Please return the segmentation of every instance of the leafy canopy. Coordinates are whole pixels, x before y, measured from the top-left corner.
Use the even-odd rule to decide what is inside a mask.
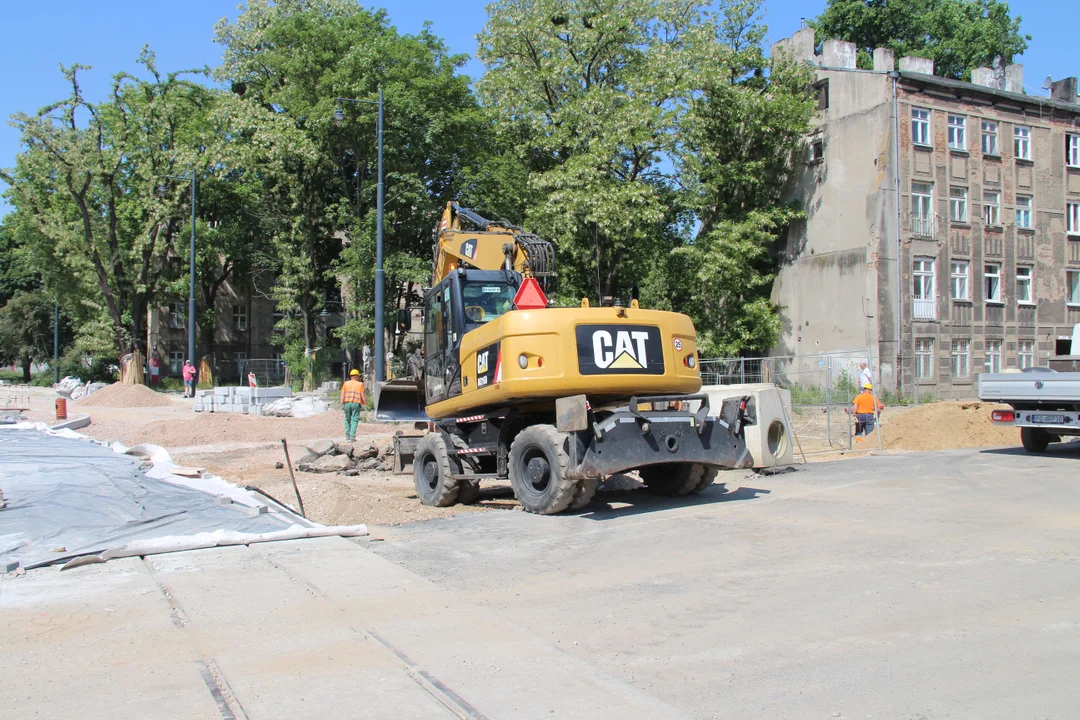
[[[1009,64],[1027,49],[1031,36],[1020,32],[1021,17],[1011,17],[1008,3],[997,0],[829,0],[824,12],[811,22],[819,43],[833,38],[855,43],[858,51],[858,63],[861,68],[872,68],[871,52],[878,47],[893,49],[897,57],[912,55],[931,58],[935,63],[935,74],[948,78],[969,80],[973,69],[992,66],[995,57],[1000,57],[1004,64]]]

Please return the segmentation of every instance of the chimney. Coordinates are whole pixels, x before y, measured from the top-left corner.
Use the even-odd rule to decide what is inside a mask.
[[[777,57],[781,54],[787,55],[788,59],[793,62],[800,63],[814,60],[815,32],[812,28],[804,27],[788,38],[783,39],[773,44],[770,49],[771,56]]]
[[[1011,64],[1004,67],[1005,83],[1005,90],[1016,93],[1023,93],[1023,64]]]
[[[1056,100],[1074,104],[1078,103],[1077,90],[1077,77],[1069,77],[1051,83],[1051,97]]]
[[[835,39],[831,39],[826,41],[823,46],[823,65],[828,68],[851,69],[856,69],[856,52],[854,43],[847,42]]]
[[[894,52],[886,48],[875,48],[873,52],[873,68],[874,72],[885,73],[895,71],[895,65]]]
[[[934,64],[932,60],[925,58],[906,56],[899,59],[899,70],[902,72],[909,72],[929,75],[933,75]]]
[[[981,67],[973,70],[971,76],[971,80],[972,84],[988,87],[996,87],[996,82],[994,70],[990,68]]]

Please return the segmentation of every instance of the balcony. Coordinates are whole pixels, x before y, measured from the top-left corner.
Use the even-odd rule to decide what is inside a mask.
[[[913,301],[913,319],[916,321],[936,321],[936,303],[934,299],[923,299],[915,298]]]
[[[911,218],[911,237],[917,239],[921,239],[932,240],[934,236],[934,220],[932,216],[913,215]]]

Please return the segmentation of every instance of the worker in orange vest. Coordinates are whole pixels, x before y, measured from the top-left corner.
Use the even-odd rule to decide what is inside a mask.
[[[874,429],[876,412],[884,409],[884,405],[879,401],[875,402],[871,383],[864,383],[862,390],[853,401],[855,420],[855,434],[857,438],[861,435],[869,435]]]
[[[340,400],[343,406],[345,419],[345,432],[346,440],[350,442],[354,440],[359,419],[360,407],[366,404],[365,386],[361,380],[359,370],[354,369],[350,371],[350,378],[341,385]]]

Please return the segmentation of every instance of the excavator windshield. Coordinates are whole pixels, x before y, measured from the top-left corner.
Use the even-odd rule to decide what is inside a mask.
[[[487,323],[497,318],[512,308],[514,297],[517,291],[517,287],[506,282],[478,281],[467,281],[462,283],[462,298],[464,309],[466,331]]]

